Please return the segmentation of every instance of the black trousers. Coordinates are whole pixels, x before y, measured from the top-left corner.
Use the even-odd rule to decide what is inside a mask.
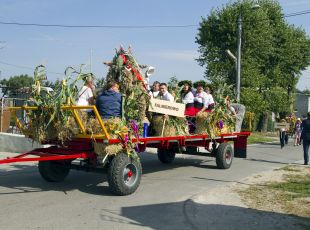
[[[288,141],[288,136],[286,132],[287,131],[280,131],[280,140],[281,148],[283,148],[286,143],[287,145]]]
[[[303,144],[304,156],[304,163],[307,164],[309,163],[309,156],[308,151],[309,153],[310,140],[303,140]]]

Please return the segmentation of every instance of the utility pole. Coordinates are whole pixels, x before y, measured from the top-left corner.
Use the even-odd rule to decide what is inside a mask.
[[[237,41],[238,39],[237,48],[237,65],[236,82],[236,100],[239,104],[240,100],[240,88],[241,70],[241,47],[242,39],[241,41],[242,33],[242,17],[241,12],[242,10],[240,9],[238,20],[238,34]]]
[[[92,72],[92,47],[90,50],[90,72]]]
[[[237,23],[238,24],[237,35],[237,64],[236,83],[236,100],[239,104],[240,100],[240,92],[241,66],[241,54],[242,36],[242,12],[243,10],[242,5],[241,3],[239,11],[239,15]],[[260,6],[259,4],[255,4],[250,7],[253,10],[260,8]]]

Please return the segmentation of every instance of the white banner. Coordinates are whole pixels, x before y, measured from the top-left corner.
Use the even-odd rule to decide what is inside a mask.
[[[185,104],[172,102],[163,100],[156,99],[152,98],[150,101],[149,110],[151,112],[155,112],[157,113],[171,115],[171,116],[184,117],[185,108]]]
[[[289,123],[280,122],[276,122],[274,126],[275,129],[289,129],[290,125]]]

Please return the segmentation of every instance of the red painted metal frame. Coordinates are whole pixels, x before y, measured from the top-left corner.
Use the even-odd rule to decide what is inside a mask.
[[[81,138],[70,141],[68,146],[59,148],[41,148],[35,149],[29,152],[20,154],[20,155],[13,157],[9,157],[5,159],[0,160],[0,164],[19,162],[40,161],[63,160],[85,159],[89,159],[96,160],[96,154],[92,150],[92,139]],[[209,136],[205,134],[205,135],[176,136],[164,137],[153,137],[141,138],[138,140],[134,138],[133,142],[139,142],[139,151],[144,152],[146,147],[157,148],[168,148],[175,143],[181,146],[195,146],[206,147],[211,140]],[[230,141],[234,141],[235,146],[241,149],[246,149],[246,140],[250,133],[248,132],[242,132],[238,133],[222,134],[216,137],[215,141],[219,143]],[[96,142],[105,142],[108,144],[116,144],[121,142],[117,139],[104,140],[100,139]],[[38,157],[28,157],[32,155],[36,156]]]

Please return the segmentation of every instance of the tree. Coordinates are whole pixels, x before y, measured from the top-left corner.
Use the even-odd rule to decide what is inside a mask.
[[[8,90],[5,92],[11,97],[12,97],[16,96],[17,90],[23,88],[30,88],[32,85],[34,80],[33,77],[29,76],[26,74],[21,74],[23,75],[13,76],[8,79],[4,79],[0,81],[0,85],[7,87],[8,87]],[[30,90],[26,90],[27,92]]]
[[[243,30],[242,32],[241,87],[241,103],[246,104],[247,110],[257,113],[264,111],[288,111],[290,107],[289,104],[293,101],[293,97],[300,74],[310,63],[310,40],[303,29],[288,25],[283,16],[281,7],[277,1],[269,0],[263,0],[259,1],[260,8],[256,10],[251,9],[252,0],[245,0],[227,4],[224,8],[220,9],[212,10],[207,18],[202,18],[196,40],[199,45],[200,56],[197,63],[205,67],[205,77],[218,87],[224,83],[232,84],[236,84],[236,73],[234,61],[230,59],[226,52],[228,50],[235,52],[237,44],[237,26],[236,21],[241,10]]]
[[[8,79],[9,80],[5,79],[1,80],[0,83],[1,85],[12,88],[17,88],[17,89],[25,87],[31,87],[31,86],[33,83],[33,77],[27,75],[27,74],[23,74],[18,76],[13,76]]]
[[[176,89],[178,86],[178,80],[176,76],[173,76],[172,78],[171,76],[167,84],[169,90],[172,91],[176,90]]]

